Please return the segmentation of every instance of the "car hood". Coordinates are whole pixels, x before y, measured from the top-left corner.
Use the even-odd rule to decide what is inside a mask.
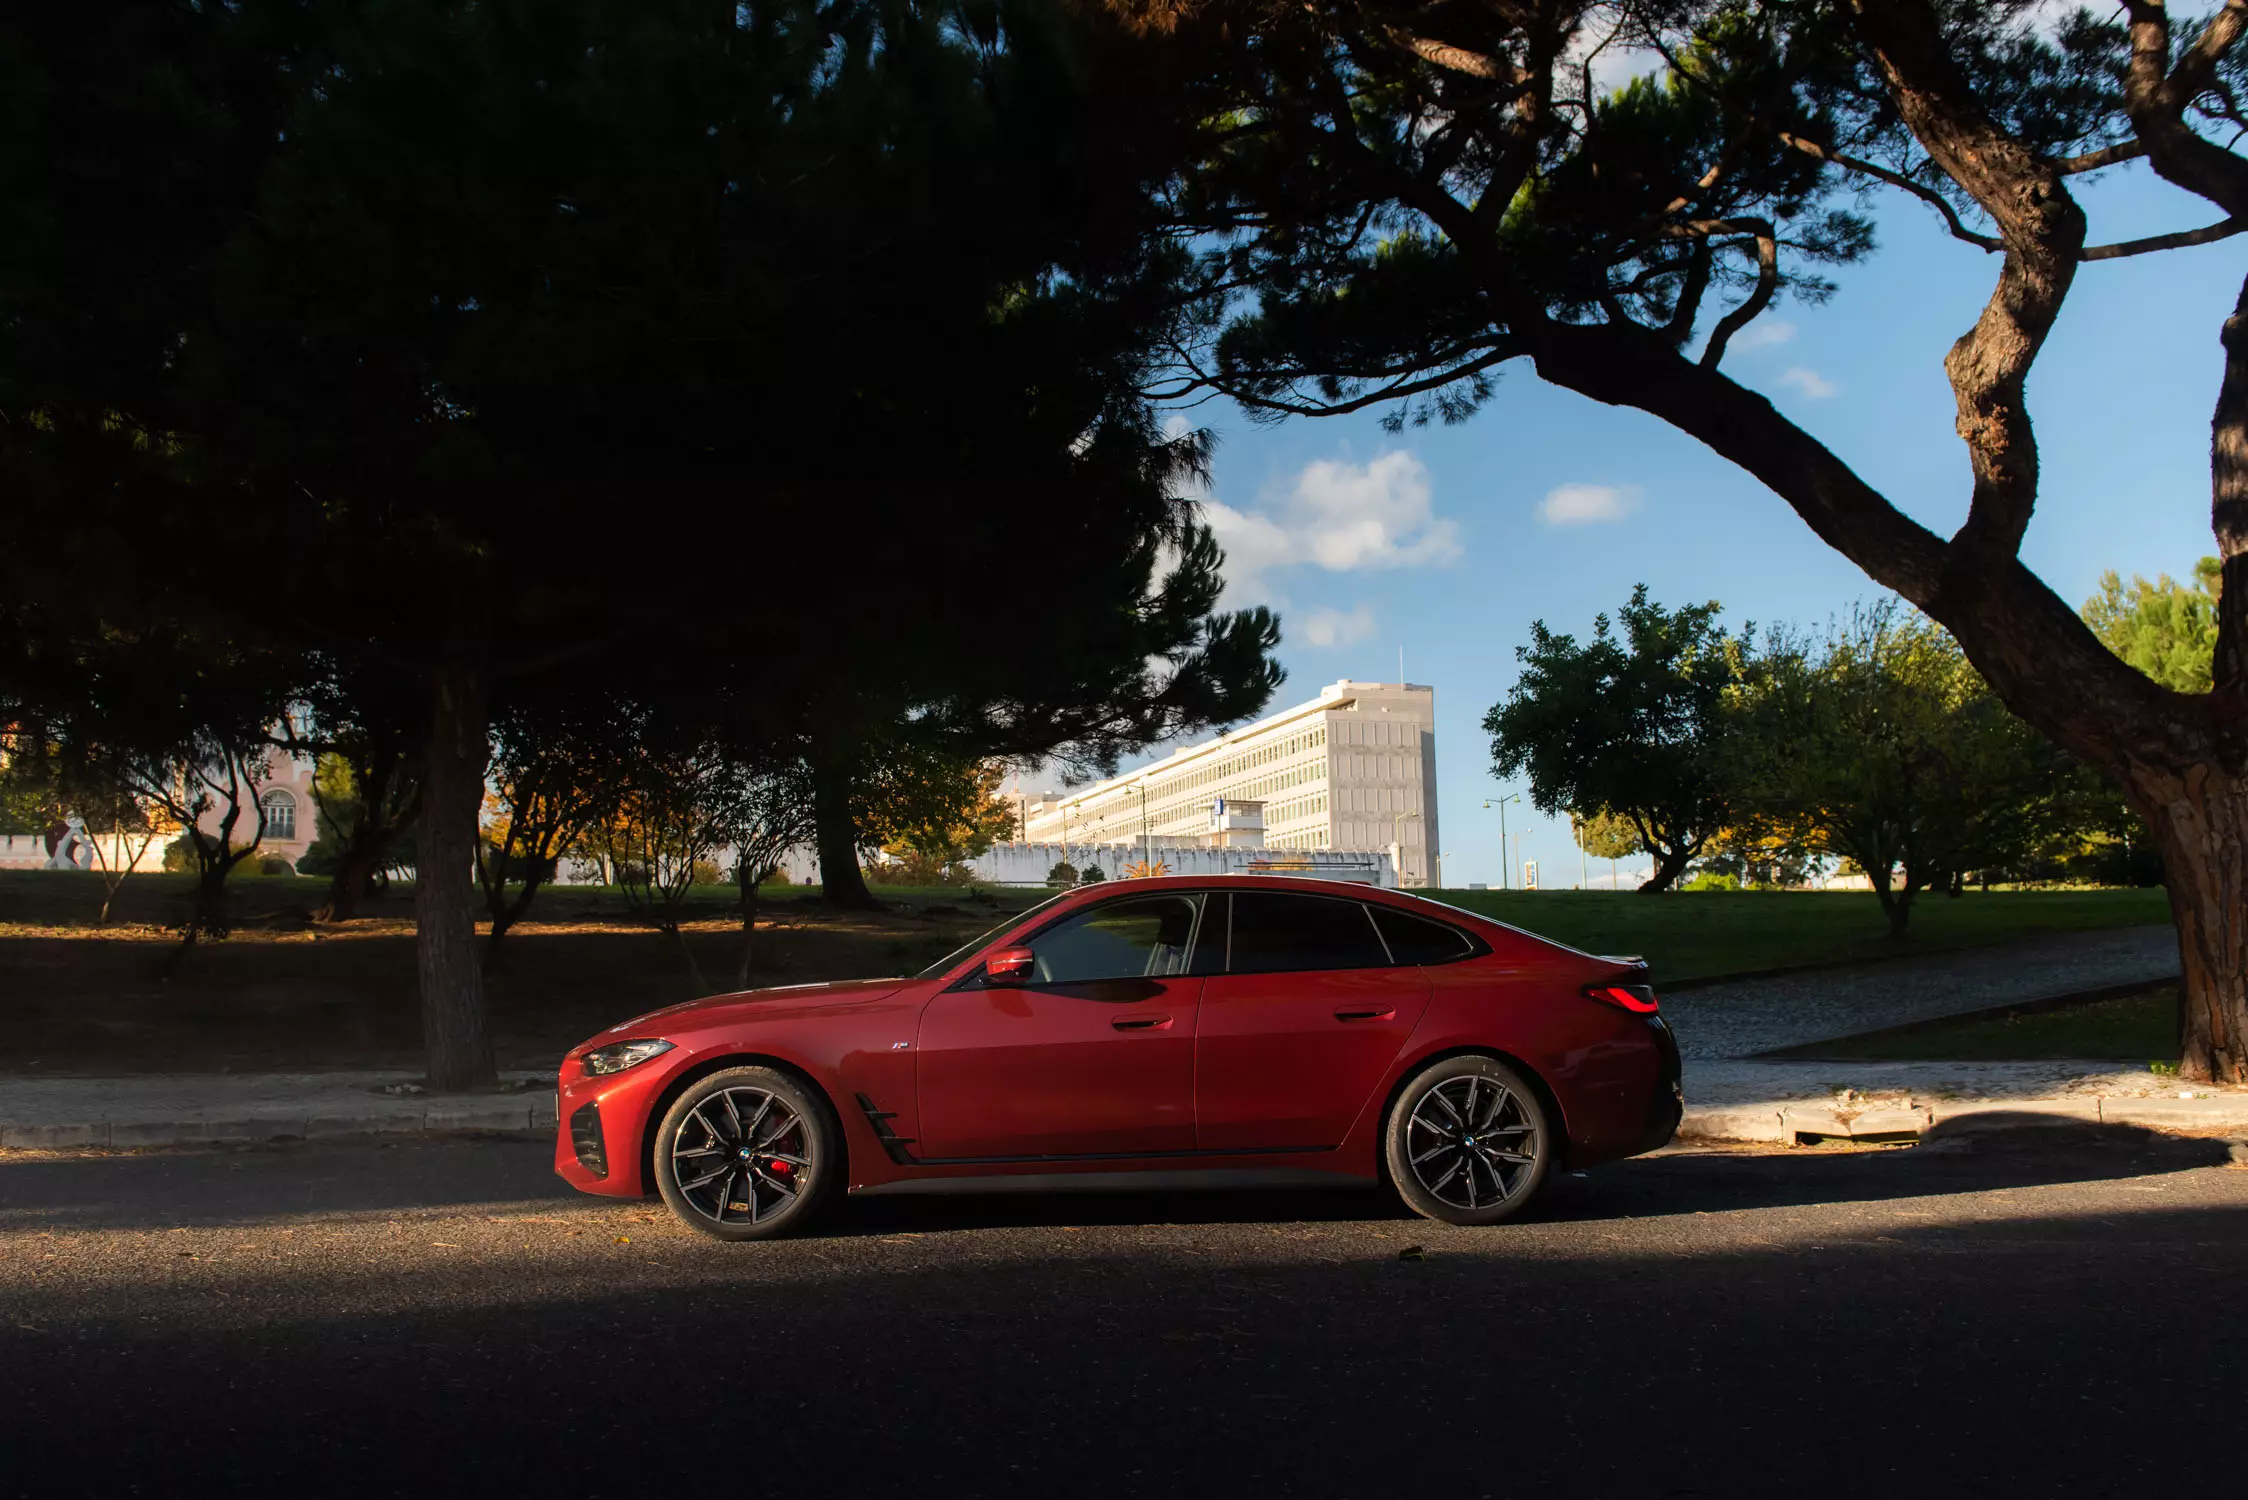
[[[760,1011],[798,1013],[805,1009],[882,999],[904,987],[909,981],[900,977],[773,987],[705,997],[636,1016],[609,1028],[605,1035],[680,1029],[720,1019],[748,1019]]]

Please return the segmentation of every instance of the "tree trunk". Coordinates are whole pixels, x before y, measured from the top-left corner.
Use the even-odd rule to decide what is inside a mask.
[[[1638,888],[1640,894],[1668,893],[1685,871],[1692,857],[1689,851],[1680,849],[1664,852],[1654,852],[1657,863],[1651,877]]]
[[[325,898],[311,915],[314,922],[343,922],[354,919],[374,872],[382,866],[389,852],[390,841],[386,839],[377,844],[347,846],[341,854]]]
[[[812,765],[817,850],[821,869],[822,895],[825,904],[855,909],[876,909],[879,905],[867,887],[858,863],[858,832],[851,806],[852,780],[848,766],[822,756]]]
[[[497,1080],[488,1028],[482,979],[474,948],[473,862],[488,751],[488,686],[481,663],[452,660],[432,670],[432,719],[425,771],[415,901],[418,973],[429,1087],[440,1092],[486,1087]]]
[[[1915,894],[1914,888],[1908,881],[1884,904],[1888,921],[1887,935],[1892,942],[1903,942],[1907,936],[1910,915]]]
[[[759,883],[755,879],[743,878],[741,882],[740,909],[741,935],[736,974],[736,990],[750,989],[759,901]]]
[[[2179,941],[2181,969],[2181,1075],[2196,1081],[2248,1083],[2248,777],[2223,777],[2201,766],[2176,776],[2134,775],[2132,785],[2164,857],[2165,876]]]

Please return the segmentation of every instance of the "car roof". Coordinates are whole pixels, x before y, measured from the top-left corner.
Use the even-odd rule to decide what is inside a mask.
[[[1120,895],[1130,891],[1178,891],[1246,889],[1277,890],[1352,899],[1372,899],[1398,905],[1442,905],[1414,893],[1350,881],[1273,873],[1220,873],[1201,875],[1188,874],[1150,877],[1123,877],[1077,888],[1069,894],[1074,898],[1091,899],[1106,894]]]

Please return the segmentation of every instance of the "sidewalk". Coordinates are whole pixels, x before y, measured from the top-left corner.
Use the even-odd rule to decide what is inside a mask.
[[[2053,1124],[2103,1124],[2187,1133],[2248,1135],[2248,1089],[2191,1084],[2141,1068],[2128,1070],[2110,1061],[2054,1061],[2006,1063],[1841,1061],[1769,1062],[1736,1060],[1689,1063],[1686,1074],[1687,1110],[1679,1131],[1682,1139],[1795,1143],[1800,1139],[1903,1139],[1941,1128],[1947,1133]]]
[[[552,1132],[556,1126],[551,1073],[509,1073],[502,1080],[517,1091],[436,1096],[382,1092],[411,1083],[416,1075],[402,1071],[287,1074],[164,1074],[95,1078],[0,1078],[0,1148],[161,1146],[446,1131]]]

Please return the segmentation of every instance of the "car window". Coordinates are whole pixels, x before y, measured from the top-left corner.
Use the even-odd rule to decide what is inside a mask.
[[[1068,893],[1062,892],[1032,907],[1009,916],[1000,922],[920,971],[915,977],[923,979],[938,978],[1008,930],[1021,924],[1035,915],[1038,910],[1064,898]]]
[[[1034,978],[1037,983],[1068,983],[1112,979],[1171,976],[1185,973],[1199,902],[1191,895],[1168,894],[1110,901],[1077,913],[1033,938],[1030,945],[1035,955]]]
[[[1385,906],[1368,904],[1376,925],[1387,943],[1394,963],[1401,965],[1428,965],[1441,964],[1468,957],[1476,951],[1476,945],[1466,934],[1445,924],[1416,916]]]
[[[1352,900],[1286,893],[1236,892],[1232,903],[1229,972],[1238,973],[1386,967],[1390,959],[1362,904]]]

